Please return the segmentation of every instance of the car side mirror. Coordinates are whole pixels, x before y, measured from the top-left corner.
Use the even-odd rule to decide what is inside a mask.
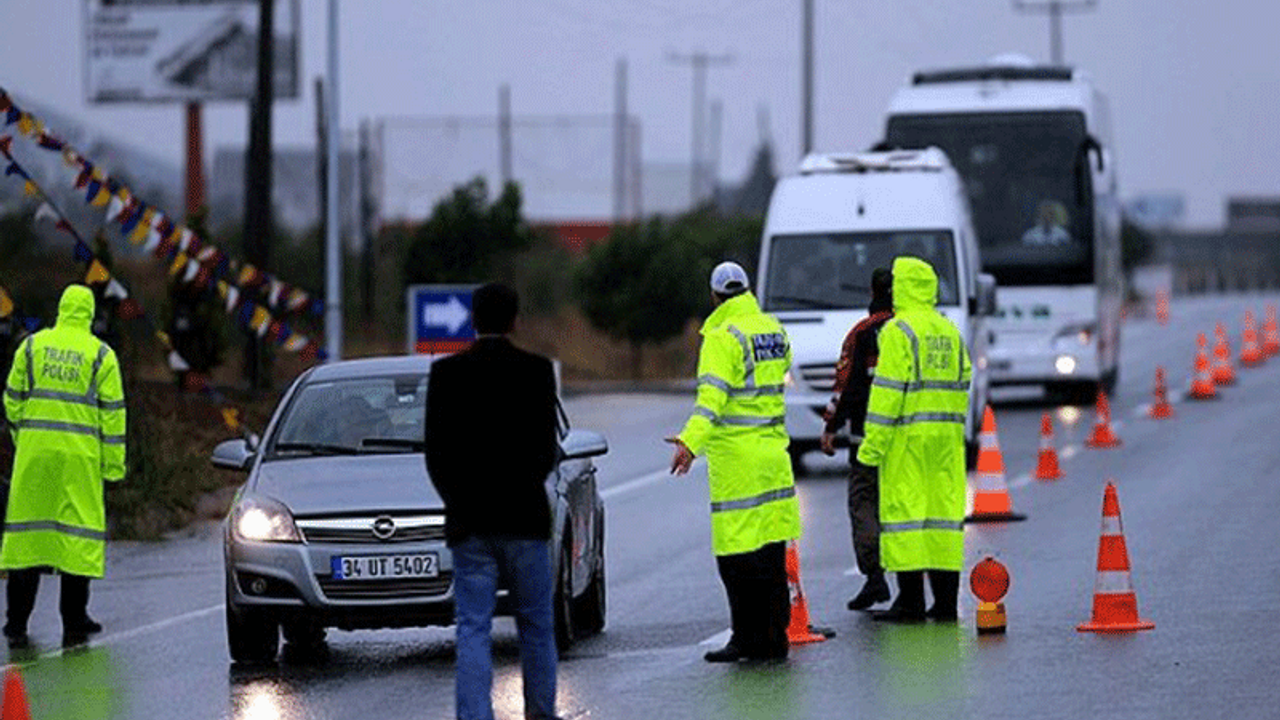
[[[569,431],[561,444],[565,459],[583,459],[603,455],[608,452],[608,443],[604,436],[593,431],[574,429]]]
[[[983,316],[993,316],[996,312],[996,281],[992,275],[985,273],[980,273],[977,277],[976,296],[972,299],[971,314]]]
[[[211,456],[211,464],[216,467],[224,469],[240,471],[247,471],[256,455],[256,442],[251,445],[249,440],[242,438],[238,438],[219,443],[215,448]],[[256,441],[256,435],[251,435],[252,439]]]

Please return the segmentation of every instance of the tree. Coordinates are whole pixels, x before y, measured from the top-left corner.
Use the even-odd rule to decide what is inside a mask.
[[[450,196],[442,200],[434,207],[431,217],[419,227],[410,244],[403,269],[405,284],[476,282],[487,279],[501,258],[533,246],[534,234],[521,215],[522,199],[518,184],[507,182],[497,200],[489,205],[486,184],[483,178],[477,178],[454,189]]]
[[[698,314],[709,303],[705,280],[708,270],[698,252],[688,227],[654,218],[646,222],[617,228],[605,242],[593,247],[575,275],[574,284],[581,308],[591,324],[611,337],[631,343],[632,378],[640,379],[643,343],[666,340],[682,332],[688,320]]]

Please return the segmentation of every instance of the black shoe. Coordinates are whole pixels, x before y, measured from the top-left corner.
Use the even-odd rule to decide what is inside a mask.
[[[79,634],[90,635],[99,633],[103,630],[103,626],[86,615],[82,621],[70,625],[63,631],[68,634]]]
[[[704,661],[715,663],[725,663],[736,662],[744,657],[736,645],[729,643],[720,649],[711,651],[704,654]]]
[[[871,612],[872,620],[893,623],[923,623],[926,619],[926,613],[922,610],[908,610],[898,606],[894,606],[889,609],[881,612]]]
[[[19,650],[26,649],[31,647],[31,641],[29,635],[25,632],[11,632],[6,629],[4,633],[10,650]]]
[[[890,597],[890,590],[883,575],[868,576],[866,582],[859,593],[847,603],[847,608],[852,611],[860,611],[869,609],[873,605],[888,601]]]
[[[949,609],[941,608],[936,604],[926,611],[926,616],[930,619],[941,622],[954,622],[958,621],[958,612],[953,608]]]
[[[85,645],[89,642],[89,635],[87,632],[75,631],[65,631],[62,640],[62,648],[70,648]]]

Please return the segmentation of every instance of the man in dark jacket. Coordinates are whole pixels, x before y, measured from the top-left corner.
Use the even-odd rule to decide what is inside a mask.
[[[852,444],[847,498],[853,545],[858,566],[867,579],[862,589],[848,604],[849,610],[865,610],[878,603],[889,600],[890,593],[879,558],[879,533],[877,475],[876,468],[863,465],[856,460],[857,448],[862,439],[870,389],[878,357],[877,338],[880,330],[893,316],[891,270],[878,268],[872,272],[869,315],[853,327],[845,338],[836,368],[836,380],[831,401],[824,415],[827,422],[819,443],[824,453],[833,456],[835,436],[845,423],[849,424]]]
[[[478,337],[471,349],[433,363],[429,377],[425,421],[426,464],[430,477],[445,503],[447,542],[453,554],[457,634],[456,647],[456,717],[492,719],[490,633],[499,577],[505,580],[514,602],[519,637],[526,718],[555,718],[556,654],[552,606],[553,586],[550,554],[551,512],[544,482],[558,460],[557,397],[553,368],[548,359],[516,348],[506,337],[513,329],[519,301],[514,290],[501,284],[478,287],[473,296],[473,322]]]

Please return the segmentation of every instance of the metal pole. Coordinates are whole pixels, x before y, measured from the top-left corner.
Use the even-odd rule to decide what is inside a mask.
[[[338,14],[338,0],[329,0],[327,70],[327,133],[326,274],[325,325],[326,348],[328,352],[327,363],[341,359],[343,338],[342,285],[342,251],[340,243],[339,212],[339,155]]]
[[[499,88],[499,121],[500,165],[501,179],[504,189],[506,184],[513,180],[512,148],[512,124],[510,86],[504,83]]]
[[[802,157],[810,153],[813,147],[813,124],[814,42],[814,0],[803,0],[802,41],[802,139],[801,143]]]
[[[711,56],[704,52],[696,52],[687,56],[669,54],[668,59],[674,62],[689,63],[693,70],[693,114],[691,172],[690,179],[691,205],[695,207],[701,199],[703,187],[701,167],[704,157],[703,153],[704,145],[703,141],[706,70],[713,64],[726,64],[732,61],[732,55]]]
[[[1054,65],[1063,65],[1062,32],[1061,16],[1062,12],[1061,4],[1055,1],[1049,3],[1048,9],[1050,33],[1050,50],[1051,60]]]
[[[205,204],[205,184],[203,159],[202,103],[193,101],[186,103],[186,213],[188,218],[193,218],[201,211]]]
[[[627,136],[627,62],[625,58],[619,58],[616,63],[614,141],[614,162],[613,219],[615,224],[621,224],[626,216],[626,189],[628,145]]]
[[[703,185],[702,180],[702,164],[704,160],[704,115],[707,57],[706,53],[695,53],[693,63],[694,72],[693,81],[693,114],[691,176],[691,206],[696,207],[702,198]]]
[[[1050,44],[1050,54],[1051,62],[1056,65],[1061,65],[1065,64],[1063,45],[1062,16],[1065,12],[1080,12],[1088,10],[1093,10],[1096,5],[1096,0],[1013,0],[1015,10],[1025,12],[1042,12],[1047,14],[1049,20]]]

